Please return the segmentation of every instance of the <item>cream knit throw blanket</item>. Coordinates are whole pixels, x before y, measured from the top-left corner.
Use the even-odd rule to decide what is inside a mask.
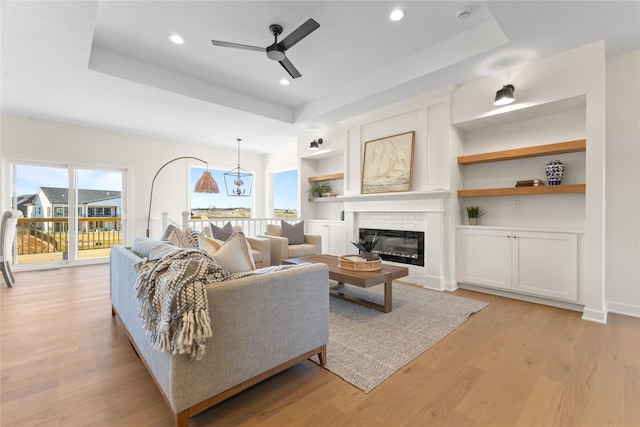
[[[201,360],[205,353],[205,341],[211,334],[209,310],[205,284],[229,278],[232,274],[222,268],[219,263],[200,250],[188,248],[179,250],[153,263],[144,261],[138,265],[138,275],[136,285],[136,295],[140,305],[140,314],[144,325],[151,338],[153,347],[162,351],[189,355],[190,360]]]

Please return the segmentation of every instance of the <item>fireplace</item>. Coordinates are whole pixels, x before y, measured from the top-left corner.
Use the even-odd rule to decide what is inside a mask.
[[[383,260],[412,265],[420,266],[424,266],[424,241],[425,233],[418,231],[392,230],[365,228],[359,228],[359,238],[362,239],[367,235],[378,235],[379,241],[373,252],[378,254]]]

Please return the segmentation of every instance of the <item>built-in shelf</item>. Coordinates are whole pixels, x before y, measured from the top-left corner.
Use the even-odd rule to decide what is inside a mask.
[[[308,182],[316,182],[333,180],[338,179],[343,179],[344,177],[344,173],[340,172],[342,173],[336,173],[324,175],[317,176],[313,176],[308,178]]]
[[[461,197],[501,196],[524,195],[558,194],[579,193],[586,193],[586,184],[566,184],[568,185],[546,186],[541,186],[498,188],[492,188],[468,190],[458,190],[457,195]]]
[[[490,162],[518,159],[558,154],[586,151],[586,139],[577,140],[551,144],[527,147],[515,149],[462,156],[458,156],[458,164],[467,165]]]
[[[310,203],[311,202],[335,202],[342,201],[337,198],[339,197],[312,197],[308,199]]]

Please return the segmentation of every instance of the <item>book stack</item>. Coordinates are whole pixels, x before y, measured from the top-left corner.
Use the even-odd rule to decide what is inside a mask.
[[[521,180],[517,181],[516,186],[517,187],[538,186],[543,186],[544,184],[543,180],[537,179],[533,179],[529,180]]]

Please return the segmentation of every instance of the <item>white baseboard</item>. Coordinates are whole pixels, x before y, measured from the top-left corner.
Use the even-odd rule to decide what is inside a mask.
[[[627,304],[611,302],[607,302],[607,308],[608,312],[613,313],[634,317],[640,318],[640,306],[636,306]]]
[[[493,295],[539,304],[551,306],[574,311],[583,312],[583,306],[579,304],[549,299],[541,297],[496,289],[463,283],[457,283],[460,288]]]
[[[607,320],[607,312],[593,310],[585,308],[583,311],[583,314],[582,319],[585,320],[603,324],[606,324]]]

